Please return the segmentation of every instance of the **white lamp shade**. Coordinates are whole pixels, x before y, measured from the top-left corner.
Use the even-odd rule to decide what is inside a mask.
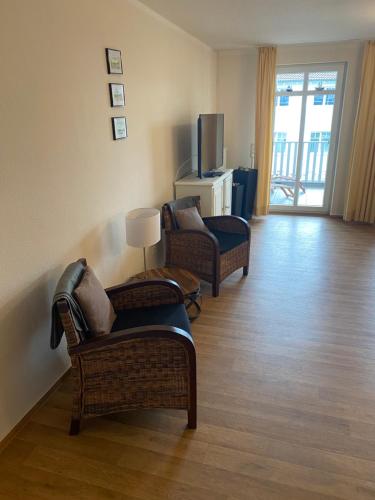
[[[154,245],[161,239],[160,218],[160,211],[153,208],[139,208],[141,209],[136,209],[128,213],[126,217],[126,240],[129,245],[135,247],[148,247]]]

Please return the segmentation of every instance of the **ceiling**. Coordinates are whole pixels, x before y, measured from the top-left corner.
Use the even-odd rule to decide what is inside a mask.
[[[240,48],[262,44],[287,44],[340,41],[375,38],[375,0],[140,0],[145,5],[215,49]]]

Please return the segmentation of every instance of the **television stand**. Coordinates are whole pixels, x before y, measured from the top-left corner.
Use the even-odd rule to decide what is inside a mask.
[[[203,173],[203,178],[207,178],[220,177],[222,174],[223,176],[223,171],[210,171]]]
[[[204,217],[220,215],[230,215],[232,203],[231,201],[232,195],[232,174],[233,170],[229,169],[224,169],[218,172],[220,176],[205,178],[198,177],[195,171],[189,175],[175,182],[175,194],[176,198],[183,198],[189,196],[200,196],[201,214]]]

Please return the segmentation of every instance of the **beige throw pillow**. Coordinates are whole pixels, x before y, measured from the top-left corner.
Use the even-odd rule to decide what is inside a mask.
[[[180,229],[192,230],[196,230],[207,231],[207,228],[204,223],[196,207],[192,207],[181,210],[176,210],[176,218]]]
[[[88,325],[93,336],[102,336],[108,334],[111,330],[114,321],[116,317],[113,307],[104,289],[91,268],[87,266],[79,286],[75,289],[74,294],[82,310]]]

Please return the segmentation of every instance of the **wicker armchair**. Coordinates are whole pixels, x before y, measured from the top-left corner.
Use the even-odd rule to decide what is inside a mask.
[[[202,279],[212,283],[212,296],[218,296],[220,283],[229,275],[236,270],[242,267],[244,277],[248,274],[251,235],[249,224],[242,218],[230,215],[210,217],[204,217],[203,220],[209,231],[189,230],[180,230],[174,213],[178,210],[195,206],[200,213],[200,198],[196,196],[179,199],[165,204],[162,209],[163,226],[165,230],[166,242],[166,265],[182,267],[196,274]]]
[[[134,409],[168,408],[173,409],[186,409],[188,414],[188,428],[196,428],[196,355],[181,290],[175,282],[168,280],[144,280],[123,284],[109,288],[106,292],[117,314],[117,318],[110,334],[98,338],[82,341],[82,334],[76,326],[77,322],[67,300],[58,300],[56,304],[59,317],[67,339],[69,354],[71,358],[74,381],[74,389],[72,415],[70,431],[71,436],[79,433],[81,418],[92,417]]]

